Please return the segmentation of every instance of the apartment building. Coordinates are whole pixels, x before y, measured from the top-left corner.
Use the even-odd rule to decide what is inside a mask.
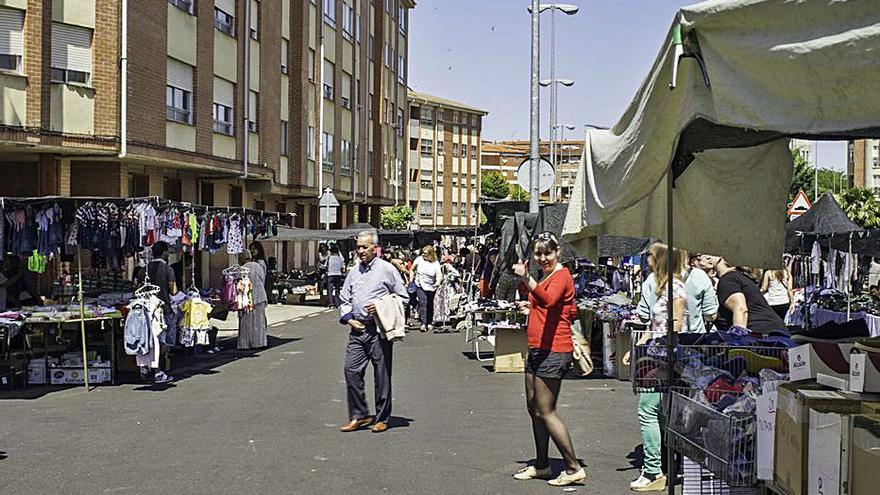
[[[507,179],[511,187],[518,184],[517,177],[517,171],[520,165],[530,157],[530,142],[526,140],[484,142],[482,146],[482,171],[496,170]],[[555,196],[549,191],[543,194],[542,198],[565,202],[569,199],[574,189],[577,177],[577,172],[581,161],[584,145],[584,140],[561,140],[556,142],[556,169]],[[551,153],[549,141],[541,141],[539,145],[540,156],[550,162]]]
[[[410,90],[408,94],[409,112],[408,194],[407,200],[416,214],[416,222],[421,227],[473,226],[479,222],[478,212],[481,160],[481,136],[482,120],[489,112],[459,102]]]
[[[880,140],[876,139],[859,140],[849,141],[847,151],[847,169],[848,185],[851,187],[858,187],[867,188],[873,190],[875,195],[880,199]]]
[[[401,202],[407,70],[409,0],[0,0],[0,163],[8,180],[0,184],[0,195],[157,196],[217,206],[239,206],[296,214],[296,226],[317,227],[317,199],[322,188],[330,187],[341,202],[337,226],[357,221],[379,221],[379,206]],[[311,256],[302,245],[284,253],[285,266],[308,263]],[[123,29],[123,8],[127,6],[127,29]]]

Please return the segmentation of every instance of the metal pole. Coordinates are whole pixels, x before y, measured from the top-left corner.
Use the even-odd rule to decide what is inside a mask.
[[[813,147],[814,149],[813,154],[814,176],[814,197],[813,202],[817,201],[819,196],[818,193],[818,141],[813,141]]]
[[[553,4],[550,8],[551,31],[550,66],[550,137],[549,135],[550,143],[551,165],[555,173],[557,162],[556,141],[557,111],[556,104],[558,96],[557,91],[557,83],[555,73],[555,48],[556,44],[555,27],[555,14],[556,8]],[[550,192],[550,201],[555,202],[555,180]]]
[[[250,68],[250,28],[251,4],[249,0],[245,4],[244,41],[244,46],[243,91],[242,89],[244,115],[242,119],[243,125],[242,133],[243,139],[243,178],[247,179],[249,170],[249,124],[250,104],[249,100]]]
[[[673,382],[673,371],[675,367],[674,342],[674,297],[673,256],[674,242],[673,193],[674,187],[673,168],[670,163],[667,172],[667,210],[666,214],[667,230],[667,334],[667,375],[666,379],[667,385],[667,394],[671,389]],[[675,495],[676,466],[675,461],[674,450],[669,443],[667,447],[668,471],[668,495]]]
[[[539,180],[540,176],[539,167],[540,163],[539,136],[539,106],[540,102],[539,87],[540,61],[540,0],[532,0],[531,17],[532,15],[531,64],[530,117],[530,194],[529,211],[536,214],[539,210],[540,190]]]
[[[80,325],[82,345],[82,351],[84,379],[84,385],[87,392],[89,388],[87,352],[85,324],[83,288],[82,281],[81,248],[77,245],[78,288],[78,294],[80,310]],[[115,362],[112,366],[116,366]]]

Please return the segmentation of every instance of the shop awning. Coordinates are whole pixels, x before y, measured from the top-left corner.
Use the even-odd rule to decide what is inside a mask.
[[[674,198],[675,246],[726,256],[733,263],[759,267],[779,266],[784,246],[784,213],[792,171],[788,137],[830,140],[880,136],[880,102],[876,90],[876,72],[880,59],[880,11],[874,2],[849,2],[761,0],[713,0],[684,8],[679,12],[651,70],[623,117],[610,131],[589,131],[563,234],[585,255],[596,255],[598,234],[666,238],[667,171],[672,170],[675,181]],[[675,89],[670,89],[679,49],[690,56],[679,60]],[[682,45],[675,44],[680,28]],[[705,63],[705,76],[698,59]]]
[[[265,241],[314,241],[349,240],[354,239],[359,233],[367,231],[376,234],[376,229],[372,227],[368,228],[353,228],[326,230],[289,227],[278,226],[278,235],[266,238]]]
[[[826,237],[834,235],[843,235],[855,232],[862,232],[863,229],[853,222],[849,218],[837,203],[832,194],[826,193],[805,213],[786,225],[786,238],[785,245],[787,253],[797,251],[804,253],[809,253],[812,247],[812,242],[821,237]]]

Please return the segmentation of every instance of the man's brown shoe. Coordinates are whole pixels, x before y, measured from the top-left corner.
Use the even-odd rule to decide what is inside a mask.
[[[388,428],[387,422],[381,422],[374,424],[371,430],[374,433],[380,433],[386,431]]]
[[[352,432],[360,429],[368,425],[372,422],[372,418],[368,417],[366,418],[358,419],[354,419],[349,422],[340,428],[340,432]]]

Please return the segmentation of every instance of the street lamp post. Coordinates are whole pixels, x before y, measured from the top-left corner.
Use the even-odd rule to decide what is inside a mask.
[[[556,102],[557,95],[556,91],[555,64],[555,11],[559,10],[568,15],[575,15],[580,7],[569,4],[543,4],[536,0],[532,0],[532,4],[528,9],[532,16],[533,39],[532,80],[533,88],[532,103],[537,104],[539,100],[536,95],[535,78],[539,77],[538,65],[539,41],[539,14],[547,10],[551,10],[551,24],[550,79],[546,84],[542,81],[540,85],[550,85],[550,141],[551,163],[555,171],[555,150]],[[538,176],[539,144],[539,137],[532,135],[531,170],[530,176],[533,183],[531,187],[530,211],[538,212],[539,199],[535,197],[540,194],[540,187],[535,185],[534,182]],[[537,120],[539,113],[533,109],[532,118]],[[539,130],[532,130],[533,134],[539,134]],[[567,86],[573,85],[573,81],[568,81]],[[538,126],[533,120],[532,127]],[[551,188],[551,196],[555,192]]]
[[[534,213],[539,213],[539,195],[540,191],[539,182],[540,175],[539,170],[539,88],[540,66],[540,5],[539,0],[533,0],[530,10],[531,14],[531,69],[530,92],[530,193],[529,212]]]
[[[566,87],[570,87],[574,85],[574,81],[570,79],[558,79],[553,78],[549,79],[541,80],[539,84],[544,87],[549,87],[551,100],[550,107],[550,134],[549,141],[550,148],[551,166],[555,172],[557,164],[556,134],[556,130],[559,126],[556,122],[557,115],[556,114],[557,86],[562,85]],[[551,201],[555,201],[553,194],[551,191]]]
[[[561,146],[565,147],[564,133],[566,129],[571,130],[571,131],[576,130],[576,126],[568,124],[559,124],[554,127],[554,131],[559,128],[560,132],[560,140]],[[555,183],[552,190],[552,194],[551,201],[555,202],[561,194],[556,194],[556,187]],[[554,182],[562,176],[559,171],[554,169],[555,175]]]

